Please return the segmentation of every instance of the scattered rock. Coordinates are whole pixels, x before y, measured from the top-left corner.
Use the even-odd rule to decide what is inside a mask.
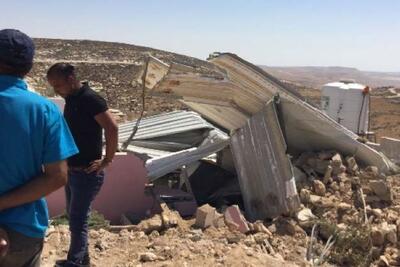
[[[163,203],[160,205],[162,210],[161,217],[164,230],[165,229],[166,229],[177,226],[182,219],[177,211],[173,211],[169,209],[167,205],[164,203]]]
[[[371,239],[373,246],[375,246],[379,247],[383,245],[385,240],[385,232],[380,229],[374,228],[371,231]]]
[[[195,225],[200,228],[204,229],[212,225],[216,218],[216,209],[213,207],[207,204],[205,204],[197,209],[196,214],[196,218]]]
[[[313,182],[314,192],[319,196],[325,196],[326,192],[326,190],[325,186],[322,182],[318,180],[314,180]]]
[[[256,233],[264,233],[270,235],[268,236],[272,236],[272,234],[268,229],[263,223],[262,221],[257,221],[254,223],[249,223],[249,226],[250,230]]]
[[[153,253],[149,252],[145,252],[147,253],[143,253],[139,255],[139,260],[142,262],[152,262],[158,260],[158,256]]]
[[[332,172],[333,176],[334,174],[335,176],[345,172],[346,171],[346,167],[343,164],[341,156],[338,153],[334,155],[331,160]]]
[[[333,169],[332,166],[328,165],[324,174],[323,181],[324,184],[327,184],[332,178],[332,173]]]
[[[228,234],[227,237],[226,237],[229,244],[238,243],[243,239],[245,238],[245,235],[239,232],[232,232]]]
[[[354,157],[346,157],[347,169],[347,170],[349,173],[354,175],[355,174],[358,172],[359,168],[356,161]]]
[[[245,233],[249,231],[248,223],[242,214],[238,206],[234,205],[227,208],[224,213],[225,221],[226,225],[230,228],[237,230],[242,233]]]
[[[303,189],[300,190],[300,195],[299,193],[300,199],[300,201],[303,203],[308,203],[310,202],[310,198],[311,192],[308,190],[303,188]]]
[[[163,227],[163,223],[162,219],[160,215],[156,214],[151,218],[143,221],[139,223],[139,229],[147,234],[148,234],[154,231],[160,231]]]
[[[312,220],[316,218],[316,216],[312,213],[311,209],[307,208],[303,208],[305,209],[300,210],[296,215],[297,220],[301,223],[307,222]]]
[[[382,255],[383,256],[380,256],[378,264],[378,266],[382,267],[386,267],[389,266],[389,262],[386,257]]]
[[[287,218],[279,218],[277,221],[277,227],[278,231],[284,234],[293,235],[291,236],[295,235],[298,230],[298,228],[294,220]]]
[[[369,184],[369,185],[372,190],[381,200],[390,202],[393,200],[393,196],[391,191],[390,189],[384,181],[380,180],[371,180]]]

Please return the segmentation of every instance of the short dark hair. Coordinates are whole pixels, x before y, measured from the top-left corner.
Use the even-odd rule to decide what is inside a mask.
[[[47,72],[47,77],[56,77],[54,76],[66,78],[72,75],[75,76],[75,67],[72,65],[68,63],[56,63],[49,68]]]
[[[28,64],[24,66],[13,66],[4,62],[0,61],[0,73],[5,74],[6,74],[23,78],[24,77],[29,73],[32,67],[32,64]]]

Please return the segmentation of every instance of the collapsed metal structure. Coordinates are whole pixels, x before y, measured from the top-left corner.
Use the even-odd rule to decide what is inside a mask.
[[[390,172],[390,162],[379,152],[358,141],[358,136],[332,120],[316,108],[305,102],[301,96],[261,69],[233,54],[223,53],[214,55],[208,60],[217,66],[217,70],[210,70],[197,66],[189,66],[176,63],[167,64],[155,58],[150,58],[145,74],[145,86],[155,94],[166,97],[174,97],[218,126],[227,130],[231,135],[230,144],[244,202],[246,215],[251,220],[262,219],[294,211],[299,207],[299,202],[293,173],[289,155],[297,155],[305,151],[317,151],[333,149],[345,155],[353,155],[361,164],[377,166],[382,173]]]

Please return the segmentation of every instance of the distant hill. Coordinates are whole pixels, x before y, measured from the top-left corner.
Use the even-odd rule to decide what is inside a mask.
[[[400,72],[395,73],[385,72],[377,72],[361,71],[355,68],[339,67],[280,67],[260,66],[266,71],[280,79],[289,82],[302,85],[308,87],[319,89],[326,83],[346,79],[353,79],[357,82],[368,85],[372,87],[378,87],[387,86],[400,87]]]

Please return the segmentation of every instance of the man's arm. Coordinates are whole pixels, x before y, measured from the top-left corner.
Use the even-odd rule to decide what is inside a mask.
[[[44,173],[25,184],[0,196],[0,211],[18,206],[35,201],[55,191],[66,184],[67,180],[67,165],[65,160],[64,160],[44,165]]]
[[[106,143],[106,154],[104,159],[100,160],[94,160],[91,164],[86,170],[87,174],[95,171],[98,172],[105,168],[112,161],[116,151],[118,147],[118,128],[117,124],[109,111],[104,112],[99,114],[95,116],[95,119],[98,123],[104,130],[104,132]]]

